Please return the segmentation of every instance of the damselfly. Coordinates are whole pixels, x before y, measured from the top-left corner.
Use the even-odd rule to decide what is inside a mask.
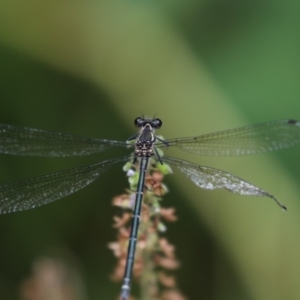
[[[110,167],[116,164],[130,160],[139,163],[139,177],[136,194],[129,241],[127,259],[121,292],[121,300],[127,300],[130,294],[131,276],[133,267],[145,179],[150,157],[156,157],[157,161],[162,164],[167,163],[175,166],[194,182],[199,187],[210,190],[223,188],[232,192],[244,195],[271,197],[283,210],[287,209],[275,197],[264,190],[243,180],[229,173],[216,169],[199,165],[175,158],[161,155],[157,148],[162,148],[174,146],[186,151],[202,155],[222,156],[255,154],[292,147],[300,142],[300,122],[293,120],[277,120],[219,132],[192,137],[164,140],[154,135],[154,131],[162,126],[162,122],[159,118],[148,119],[140,117],[135,119],[135,125],[141,130],[126,141],[119,141],[103,139],[93,139],[66,134],[9,125],[0,125],[0,153],[25,156],[64,157],[88,155],[100,152],[110,147],[120,147],[134,149],[134,153],[123,157],[104,161],[90,165],[71,169],[10,184],[0,186],[0,213],[8,213],[25,210],[46,204],[64,197],[81,189],[94,181]],[[136,141],[133,144],[127,141]]]

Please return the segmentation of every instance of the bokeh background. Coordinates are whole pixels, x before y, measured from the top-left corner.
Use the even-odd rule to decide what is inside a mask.
[[[60,2],[46,1],[1,1],[0,9],[0,122],[94,137],[124,140],[135,132],[133,120],[142,113],[152,117],[155,113],[164,123],[160,133],[166,138],[190,136],[276,119],[289,118],[300,119],[300,20],[299,16],[300,2],[290,0],[268,1],[203,1],[199,0],[175,1],[80,1]],[[289,208],[285,214],[268,198],[243,197],[224,191],[202,191],[177,172],[166,180],[171,192],[165,197],[165,205],[176,207],[179,221],[168,226],[168,238],[176,247],[177,256],[182,265],[176,273],[178,286],[188,299],[252,299],[259,300],[300,299],[300,146],[291,149],[257,156],[232,158],[206,158],[169,149],[168,153],[201,164],[223,169],[258,185],[273,194]],[[0,299],[44,300],[36,296],[32,277],[42,265],[68,274],[64,274],[78,289],[71,299],[116,299],[121,284],[111,282],[109,278],[116,260],[107,248],[107,242],[115,240],[115,232],[112,227],[112,218],[116,211],[111,205],[111,199],[122,192],[127,186],[126,178],[119,165],[104,174],[96,183],[73,195],[49,205],[30,211],[0,216]],[[0,183],[7,183],[120,155],[122,151],[109,150],[95,157],[62,159],[13,157],[2,155],[0,159]]]

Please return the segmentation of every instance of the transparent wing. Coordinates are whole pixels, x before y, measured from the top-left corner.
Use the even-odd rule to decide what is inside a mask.
[[[76,156],[87,155],[100,152],[111,146],[128,147],[128,145],[124,142],[102,139],[93,139],[71,135],[57,132],[53,132],[29,128],[10,125],[0,124],[0,153],[29,156],[49,156],[53,157],[62,156],[62,157],[69,156]]]
[[[183,150],[197,154],[205,155],[220,156],[240,155],[255,154],[287,148],[296,145],[300,143],[300,123],[294,120],[277,120],[229,130],[187,138],[181,138],[173,139],[168,141],[169,146],[177,146]],[[164,143],[156,143],[160,147],[165,147]]]
[[[26,210],[52,202],[71,194],[81,189],[94,181],[111,166],[117,163],[125,161],[129,159],[129,156],[117,159],[104,161],[102,162],[87,166],[70,169],[55,173],[50,174],[0,186],[0,214]]]
[[[189,178],[198,186],[204,189],[212,190],[217,189],[225,189],[233,193],[242,194],[240,195],[264,196],[268,197],[272,199],[284,210],[287,208],[282,204],[272,195],[262,189],[247,182],[242,179],[224,171],[195,164],[186,161],[164,156],[163,161],[174,165]]]

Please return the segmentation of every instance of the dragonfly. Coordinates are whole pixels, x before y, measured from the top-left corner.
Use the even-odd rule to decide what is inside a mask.
[[[128,299],[130,295],[131,279],[134,261],[145,181],[149,160],[154,157],[158,163],[174,165],[199,187],[207,190],[224,189],[237,194],[264,197],[268,197],[274,200],[281,209],[286,210],[286,207],[271,194],[264,190],[236,176],[221,170],[196,164],[191,162],[160,154],[158,149],[168,148],[174,146],[194,154],[216,156],[235,156],[257,154],[291,147],[300,143],[300,122],[292,119],[270,121],[243,127],[191,137],[178,138],[165,140],[155,135],[155,130],[161,128],[163,122],[157,118],[137,117],[134,122],[139,131],[125,141],[81,137],[73,135],[5,124],[0,124],[0,153],[13,155],[51,157],[69,157],[95,154],[111,147],[122,147],[131,150],[131,154],[85,166],[70,169],[13,183],[0,186],[0,214],[22,211],[47,204],[71,194],[90,184],[98,178],[110,167],[116,164],[131,160],[139,165],[139,175],[132,218],[131,229],[128,246],[128,251],[120,297],[124,300]]]

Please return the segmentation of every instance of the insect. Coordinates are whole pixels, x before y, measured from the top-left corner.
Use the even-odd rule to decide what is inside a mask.
[[[119,141],[103,139],[94,139],[61,133],[8,125],[0,124],[0,153],[25,156],[64,157],[88,155],[97,153],[111,147],[120,147],[134,149],[134,153],[126,156],[100,162],[86,166],[66,170],[5,185],[0,186],[0,214],[26,210],[52,202],[75,192],[81,189],[94,181],[110,167],[116,164],[130,160],[139,163],[139,178],[136,193],[128,250],[127,259],[121,292],[121,300],[127,300],[130,294],[131,277],[134,260],[144,187],[145,178],[150,158],[155,157],[160,164],[167,163],[175,166],[189,178],[199,187],[210,190],[223,188],[234,193],[256,196],[264,196],[272,198],[283,210],[287,209],[275,197],[264,190],[244,180],[224,171],[196,164],[172,157],[162,156],[158,153],[158,148],[164,148],[174,146],[186,151],[201,155],[224,156],[232,156],[255,154],[292,147],[300,143],[300,122],[293,120],[277,120],[193,137],[179,138],[164,140],[155,135],[155,130],[162,126],[162,121],[157,118],[148,119],[143,117],[137,117],[134,122],[140,131],[125,141]],[[135,141],[134,145],[127,141]]]

